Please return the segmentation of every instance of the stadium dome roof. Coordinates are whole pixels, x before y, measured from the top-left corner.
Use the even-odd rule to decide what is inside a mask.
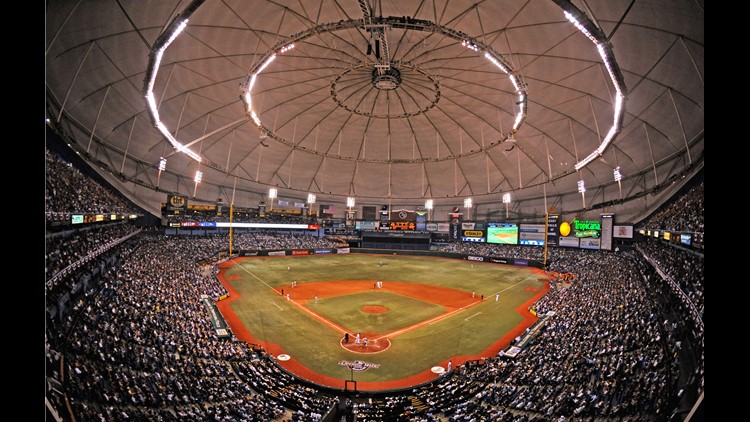
[[[511,193],[511,208],[522,214],[544,214],[546,208],[569,212],[609,210],[634,219],[657,201],[653,194],[671,190],[673,182],[703,167],[704,125],[704,3],[669,0],[609,1],[516,0],[498,1],[428,0],[409,2],[386,0],[289,1],[285,0],[125,1],[49,1],[46,20],[46,87],[48,120],[98,170],[143,207],[156,213],[167,192],[243,206],[256,206],[274,186],[282,198],[303,202],[312,192],[320,203],[344,204],[350,195],[358,204],[418,206],[433,198],[436,208],[459,206],[470,197],[478,214],[503,208],[502,194]],[[193,178],[197,170],[204,176],[197,188]],[[617,166],[622,177],[621,186],[613,178]],[[161,157],[166,158],[166,171],[158,171]],[[577,192],[580,180],[585,184],[585,197]],[[621,197],[638,199],[618,204]]]

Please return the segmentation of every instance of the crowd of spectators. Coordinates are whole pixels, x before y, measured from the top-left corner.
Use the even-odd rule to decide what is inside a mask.
[[[652,259],[659,269],[675,282],[687,296],[696,308],[701,318],[703,317],[704,307],[704,261],[703,254],[697,253],[667,244],[657,239],[650,238],[637,246],[647,256]]]
[[[681,353],[694,362],[692,373],[687,376],[686,386],[702,391],[704,383],[704,335],[703,312],[704,308],[703,295],[704,278],[703,273],[703,255],[678,248],[672,245],[653,239],[638,245],[637,248],[650,263],[668,278],[663,279],[661,274],[653,277],[659,290],[655,296],[660,300],[668,302],[667,306],[671,312],[684,322],[680,327],[685,338],[686,347],[682,348]]]
[[[238,223],[262,223],[285,224],[312,224],[316,222],[315,216],[306,216],[277,212],[267,212],[261,218],[257,209],[242,209],[244,210],[232,212],[232,221]],[[218,215],[216,210],[201,210],[189,209],[182,213],[173,215],[165,214],[167,224],[179,222],[229,222],[229,206],[223,206],[221,215]]]
[[[704,233],[704,182],[702,182],[692,187],[684,194],[670,201],[655,213],[639,224],[640,227],[673,231],[697,232]]]
[[[68,338],[66,360],[67,390],[74,413],[84,420],[159,420],[282,420],[317,421],[338,399],[300,383],[274,365],[272,357],[236,339],[217,340],[199,298],[204,293],[215,299],[227,292],[210,273],[201,272],[194,264],[196,257],[211,256],[226,246],[226,236],[152,236],[137,243],[122,265],[101,278],[101,291],[84,302],[81,321]],[[567,288],[556,284],[536,305],[539,315],[551,315],[521,353],[514,358],[499,355],[485,359],[482,364],[465,363],[437,381],[411,392],[427,409],[419,412],[404,395],[356,407],[360,416],[388,414],[401,420],[426,421],[511,420],[515,421],[588,420],[593,417],[651,420],[662,418],[675,391],[677,372],[676,343],[672,325],[654,304],[644,283],[649,268],[635,252],[616,253],[557,248],[550,262],[550,271],[577,273],[578,280]],[[243,233],[247,249],[314,247],[292,235]]]
[[[65,220],[70,221],[71,214],[134,214],[136,209],[129,202],[84,174],[71,164],[49,150],[45,150],[46,175],[45,192],[45,205],[46,217],[48,221],[58,221]]]
[[[513,245],[494,244],[473,242],[453,242],[445,244],[433,244],[434,250],[442,252],[449,252],[456,253],[509,258],[530,259],[542,261],[543,257],[544,248],[539,246]]]
[[[234,245],[235,249],[259,250],[264,249],[299,249],[330,248],[335,247],[341,243],[339,241],[325,237],[320,237],[304,234],[297,234],[266,232],[242,232],[235,236]]]
[[[98,226],[77,230],[48,235],[45,244],[45,279],[50,280],[59,272],[113,242],[137,231],[137,227],[122,223],[120,224]]]
[[[236,339],[217,339],[200,299],[204,294],[216,299],[227,292],[211,272],[200,271],[195,265],[195,257],[213,255],[223,244],[221,237],[179,237],[151,236],[134,242],[135,247],[119,267],[107,272],[100,280],[100,290],[82,300],[81,319],[67,337],[65,368],[67,394],[74,412],[81,420],[232,420],[255,421],[277,420],[289,412],[283,405],[295,406],[291,420],[317,421],[334,402],[333,398],[319,396],[316,390],[299,386],[291,377],[285,378],[263,353]]]
[[[551,314],[537,334],[514,359],[500,355],[486,359],[482,365],[462,364],[438,383],[420,390],[418,396],[435,411],[442,411],[450,421],[479,420],[550,420],[581,421],[596,417],[625,417],[629,420],[659,420],[669,408],[667,404],[676,381],[676,362],[670,359],[677,346],[671,331],[663,326],[662,314],[654,306],[642,282],[647,270],[633,253],[616,254],[595,251],[563,250],[565,257],[552,264],[554,272],[577,271],[580,279],[570,287],[555,287],[536,304],[539,315]]]

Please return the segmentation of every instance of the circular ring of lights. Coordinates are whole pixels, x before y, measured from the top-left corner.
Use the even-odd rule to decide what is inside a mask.
[[[504,139],[492,142],[488,146],[469,153],[447,156],[442,158],[411,160],[378,160],[350,157],[335,157],[355,161],[380,163],[441,161],[452,160],[465,156],[481,153],[503,143],[515,134],[525,118],[527,109],[527,84],[520,84],[512,68],[501,55],[479,41],[463,33],[426,20],[395,17],[370,17],[370,21],[396,28],[434,32],[461,41],[462,45],[477,52],[484,51],[484,56],[509,76],[519,95],[520,111],[511,131]],[[592,22],[590,18],[568,0],[553,0],[563,11],[565,18],[569,21],[595,44],[616,90],[614,110],[613,124],[598,148],[578,163],[571,169],[550,177],[548,181],[557,180],[581,169],[601,155],[614,140],[622,128],[622,122],[625,111],[626,89],[623,76],[614,56],[611,45],[602,30]],[[203,161],[199,155],[180,143],[160,120],[154,96],[153,89],[161,60],[165,51],[186,26],[190,16],[199,8],[204,0],[194,0],[168,26],[159,36],[149,52],[149,60],[144,81],[144,94],[149,115],[154,125],[178,152],[182,152],[199,162]],[[254,67],[244,82],[240,85],[241,97],[247,114],[261,131],[274,139],[295,149],[318,155],[328,156],[319,152],[296,146],[291,142],[276,135],[264,126],[252,108],[251,97],[252,86],[256,78],[275,57],[279,53],[283,53],[294,47],[293,42],[313,36],[321,31],[330,32],[335,30],[364,27],[364,19],[359,19],[319,25],[292,35],[289,40],[279,43],[266,54],[260,64]],[[218,169],[220,166],[207,162],[206,164]]]
[[[330,86],[332,98],[339,107],[343,108],[352,113],[368,117],[377,118],[406,118],[415,116],[423,113],[434,107],[440,99],[441,95],[439,83],[437,79],[415,65],[404,61],[393,61],[391,70],[393,74],[388,74],[380,76],[375,76],[375,69],[373,69],[372,83],[375,88],[384,91],[397,89],[402,82],[403,74],[399,69],[407,69],[412,70],[424,76],[432,85],[433,94],[428,103],[417,110],[396,115],[394,114],[374,113],[361,110],[346,104],[346,101],[339,98],[339,82],[349,74],[362,69],[368,69],[372,65],[368,63],[364,63],[345,70],[335,77]]]
[[[353,19],[330,23],[320,24],[295,34],[273,46],[251,70],[247,77],[240,85],[240,97],[245,107],[245,112],[252,120],[262,134],[293,149],[317,155],[328,156],[336,159],[369,163],[415,163],[448,161],[463,157],[482,153],[499,145],[515,135],[525,119],[527,110],[527,85],[521,82],[510,64],[502,56],[487,45],[465,33],[425,20],[390,16],[388,17],[372,17],[367,25],[364,19]],[[514,87],[518,100],[519,110],[511,130],[501,139],[490,142],[487,146],[466,153],[449,155],[436,158],[404,159],[392,160],[355,157],[336,156],[298,146],[293,142],[277,134],[270,128],[264,125],[252,105],[252,89],[258,76],[274,61],[277,56],[293,49],[296,42],[325,33],[335,32],[340,30],[364,28],[368,25],[377,25],[400,29],[436,33],[459,41],[461,45],[485,58],[508,76]],[[420,72],[432,82],[436,88],[436,93],[428,108],[434,107],[440,97],[439,81],[414,65],[413,70]],[[340,100],[334,99],[338,105],[353,113],[379,118],[396,117],[385,115],[368,115],[361,111],[347,106]],[[366,67],[369,64],[358,64],[353,68]],[[335,79],[331,86],[333,96],[335,92]],[[391,61],[395,64],[402,64],[406,62]],[[397,117],[409,117],[408,113]]]

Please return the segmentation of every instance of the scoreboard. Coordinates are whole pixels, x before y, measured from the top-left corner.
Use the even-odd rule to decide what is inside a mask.
[[[559,214],[547,214],[547,242],[548,246],[558,246],[559,226]]]

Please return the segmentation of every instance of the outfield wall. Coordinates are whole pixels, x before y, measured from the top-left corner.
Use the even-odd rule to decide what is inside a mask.
[[[535,260],[499,257],[434,251],[414,250],[402,250],[359,248],[350,248],[329,248],[269,250],[240,250],[237,256],[294,256],[349,253],[356,253],[392,255],[429,256],[465,260],[477,262],[485,262],[509,265],[524,266],[544,269],[543,263]]]

